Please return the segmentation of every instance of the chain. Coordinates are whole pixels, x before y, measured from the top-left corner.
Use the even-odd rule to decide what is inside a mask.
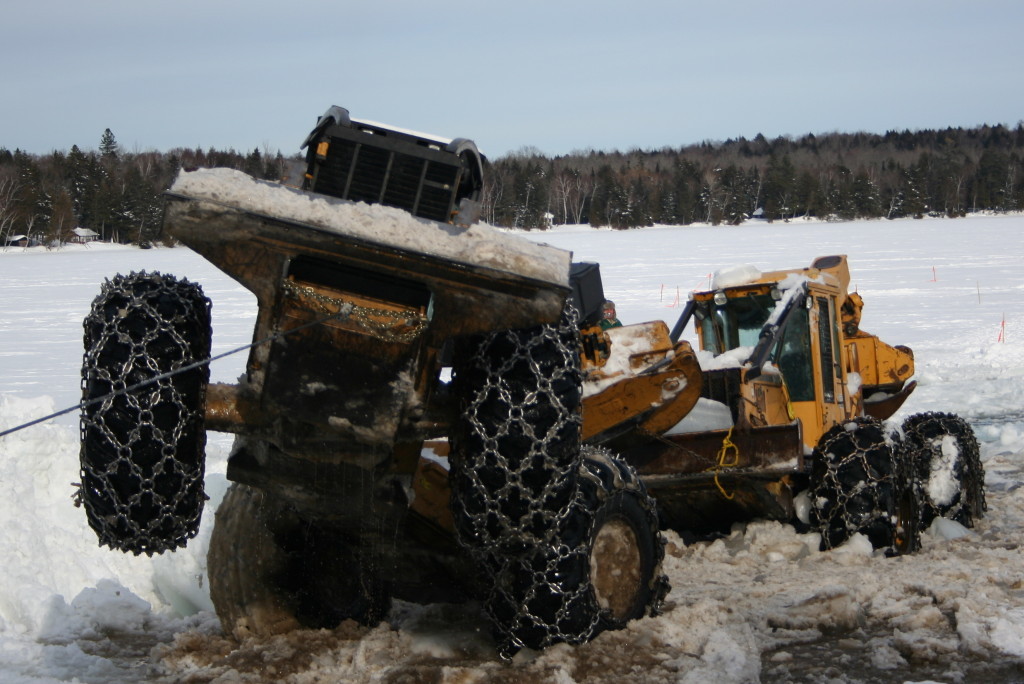
[[[896,521],[891,518],[896,508],[896,499],[902,483],[892,446],[880,424],[868,419],[856,419],[832,429],[823,436],[815,451],[816,461],[809,493],[814,506],[813,511],[820,524],[820,529],[828,548],[841,543],[854,533],[862,533],[869,537],[876,549],[889,545]]]
[[[354,322],[371,335],[386,342],[410,343],[421,335],[430,320],[423,314],[409,311],[401,311],[358,305],[340,298],[325,295],[309,287],[285,280],[282,287],[285,293],[294,298],[313,302],[322,313],[338,314]]]
[[[85,504],[87,515],[102,544],[132,552],[151,554],[182,546],[197,533],[204,499],[203,488],[205,435],[201,401],[209,371],[207,366],[195,367],[192,360],[209,356],[210,303],[199,286],[155,273],[143,273],[107,280],[85,319],[85,349],[82,383],[84,401],[100,398],[100,403],[90,402],[81,417],[81,484],[75,500]],[[143,391],[127,392],[139,379],[158,375]]]
[[[539,649],[558,642],[578,643],[591,637],[596,629],[596,617],[578,625],[580,615],[594,615],[583,607],[591,599],[583,544],[565,538],[575,533],[582,503],[579,482],[580,374],[574,309],[570,308],[559,325],[546,325],[526,331],[509,330],[486,334],[461,357],[454,380],[463,399],[461,426],[456,434],[452,470],[453,500],[457,537],[478,564],[487,569],[492,584],[485,606],[497,631],[500,655],[507,658],[526,645]]]
[[[915,465],[915,476],[922,491],[922,503],[925,509],[923,523],[927,524],[936,517],[947,517],[968,526],[972,526],[975,516],[980,517],[986,508],[984,485],[984,470],[980,460],[977,440],[968,424],[957,415],[944,413],[914,414],[903,423],[904,437]],[[954,440],[951,445],[944,444],[947,439]]]

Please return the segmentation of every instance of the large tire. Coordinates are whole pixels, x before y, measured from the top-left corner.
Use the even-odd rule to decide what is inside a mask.
[[[328,526],[307,521],[276,497],[245,485],[232,484],[217,511],[207,559],[211,598],[224,631],[240,641],[250,637],[265,637],[299,628],[332,628],[349,618],[371,626],[379,623],[389,612],[390,599],[379,573],[368,571],[366,561],[342,535]]]
[[[664,549],[654,502],[631,467],[602,448],[584,447],[585,457],[580,466],[578,496],[549,545],[539,545],[522,554],[505,555],[494,553],[482,556],[494,579],[486,604],[502,657],[509,657],[523,647],[541,649],[561,642],[575,644],[590,640],[603,631],[623,628],[629,621],[657,612],[670,586],[661,571]]]
[[[198,285],[156,273],[142,272],[107,280],[84,321],[83,408],[81,419],[81,500],[100,543],[126,552],[151,554],[182,547],[197,533],[205,497],[203,490],[205,447],[205,396],[209,375],[208,367],[200,362],[209,357],[211,335],[209,302]],[[149,380],[147,386],[125,391]]]
[[[665,542],[661,536],[656,503],[632,467],[606,449],[585,447],[580,482],[580,508],[576,515],[592,516],[586,545],[588,550],[590,583],[600,610],[600,631],[622,629],[629,621],[660,612],[662,601],[669,591],[668,579],[662,572]]]
[[[581,377],[575,309],[567,307],[559,324],[496,332],[464,342],[457,348],[453,366],[453,388],[459,400],[461,416],[452,430],[452,508],[459,542],[471,549],[502,548],[504,553],[522,551],[548,542],[561,519],[567,514],[576,494],[580,454],[580,429]]]
[[[958,415],[943,413],[923,413],[910,416],[902,425],[902,431],[913,462],[916,481],[921,491],[922,509],[922,526],[927,527],[937,517],[949,518],[967,527],[973,527],[975,520],[982,518],[986,507],[984,488],[984,470],[980,458],[979,445],[971,427]]]
[[[909,466],[896,456],[898,446],[893,443],[880,423],[870,418],[859,418],[833,427],[823,435],[814,451],[810,482],[811,520],[821,533],[823,550],[837,547],[859,533],[868,538],[875,549],[884,550],[888,555],[912,553],[920,547],[919,513],[917,499]]]

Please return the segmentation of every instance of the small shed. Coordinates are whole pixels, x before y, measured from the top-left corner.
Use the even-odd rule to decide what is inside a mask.
[[[17,235],[10,235],[5,238],[4,243],[5,246],[18,247],[25,247],[29,246],[29,236],[22,234]]]
[[[75,243],[86,243],[98,240],[100,236],[98,233],[90,229],[81,227],[77,227],[72,230],[74,237],[70,240]]]

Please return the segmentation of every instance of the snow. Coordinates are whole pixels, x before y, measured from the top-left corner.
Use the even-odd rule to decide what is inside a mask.
[[[701,397],[687,415],[678,423],[667,431],[666,434],[681,434],[719,430],[727,430],[734,426],[731,412],[725,404],[717,401]]]
[[[564,286],[568,285],[569,253],[533,242],[480,223],[467,227],[458,227],[418,218],[402,210],[390,207],[340,200],[326,196],[307,193],[276,183],[257,180],[239,171],[221,168],[180,172],[170,191],[196,199],[206,199],[274,217],[311,224],[323,229],[397,248],[448,258],[466,264],[484,266]]]
[[[822,254],[849,254],[852,284],[865,299],[863,326],[889,343],[913,348],[919,385],[896,418],[922,411],[956,412],[969,420],[979,437],[986,473],[988,516],[970,531],[944,520],[925,532],[922,551],[910,557],[879,558],[861,537],[832,552],[818,552],[817,536],[776,522],[752,521],[722,539],[685,544],[681,535],[670,532],[665,566],[673,585],[664,615],[640,620],[585,645],[521,653],[508,665],[497,660],[478,606],[397,604],[386,624],[370,629],[347,624],[331,632],[309,631],[238,645],[222,637],[205,589],[205,552],[213,511],[226,485],[223,472],[231,438],[212,433],[208,450],[207,511],[198,537],[186,549],[154,558],[127,556],[100,547],[71,499],[78,476],[77,418],[72,413],[0,439],[0,578],[0,681],[18,684],[65,682],[407,681],[588,682],[923,682],[1021,681],[1024,664],[1024,405],[1020,389],[1024,380],[1024,216],[984,216],[955,219],[669,227],[620,232],[569,227],[527,236],[573,252],[575,260],[600,261],[605,289],[625,324],[661,319],[673,324],[682,306],[661,293],[707,287],[708,273],[727,263],[752,263],[765,270],[806,266]],[[214,354],[239,347],[250,340],[255,312],[254,297],[195,254],[183,248],[140,250],[92,243],[56,251],[14,248],[0,251],[0,431],[77,403],[83,319],[104,277],[135,269],[159,270],[200,282],[213,301]],[[242,369],[245,355],[234,355],[212,365],[212,380],[234,383]]]
[[[712,288],[717,290],[745,285],[754,282],[762,276],[760,269],[756,266],[752,264],[741,264],[717,270],[714,273],[712,281]]]

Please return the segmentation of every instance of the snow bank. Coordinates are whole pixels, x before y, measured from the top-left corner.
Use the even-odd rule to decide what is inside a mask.
[[[241,172],[230,169],[201,169],[193,172],[181,172],[171,187],[171,192],[194,198],[210,200],[270,216],[314,225],[320,228],[401,249],[429,254],[467,264],[488,267],[560,285],[567,285],[571,253],[527,240],[519,236],[501,232],[485,224],[477,224],[465,228],[417,218],[403,210],[307,193],[276,183],[257,180]]]

